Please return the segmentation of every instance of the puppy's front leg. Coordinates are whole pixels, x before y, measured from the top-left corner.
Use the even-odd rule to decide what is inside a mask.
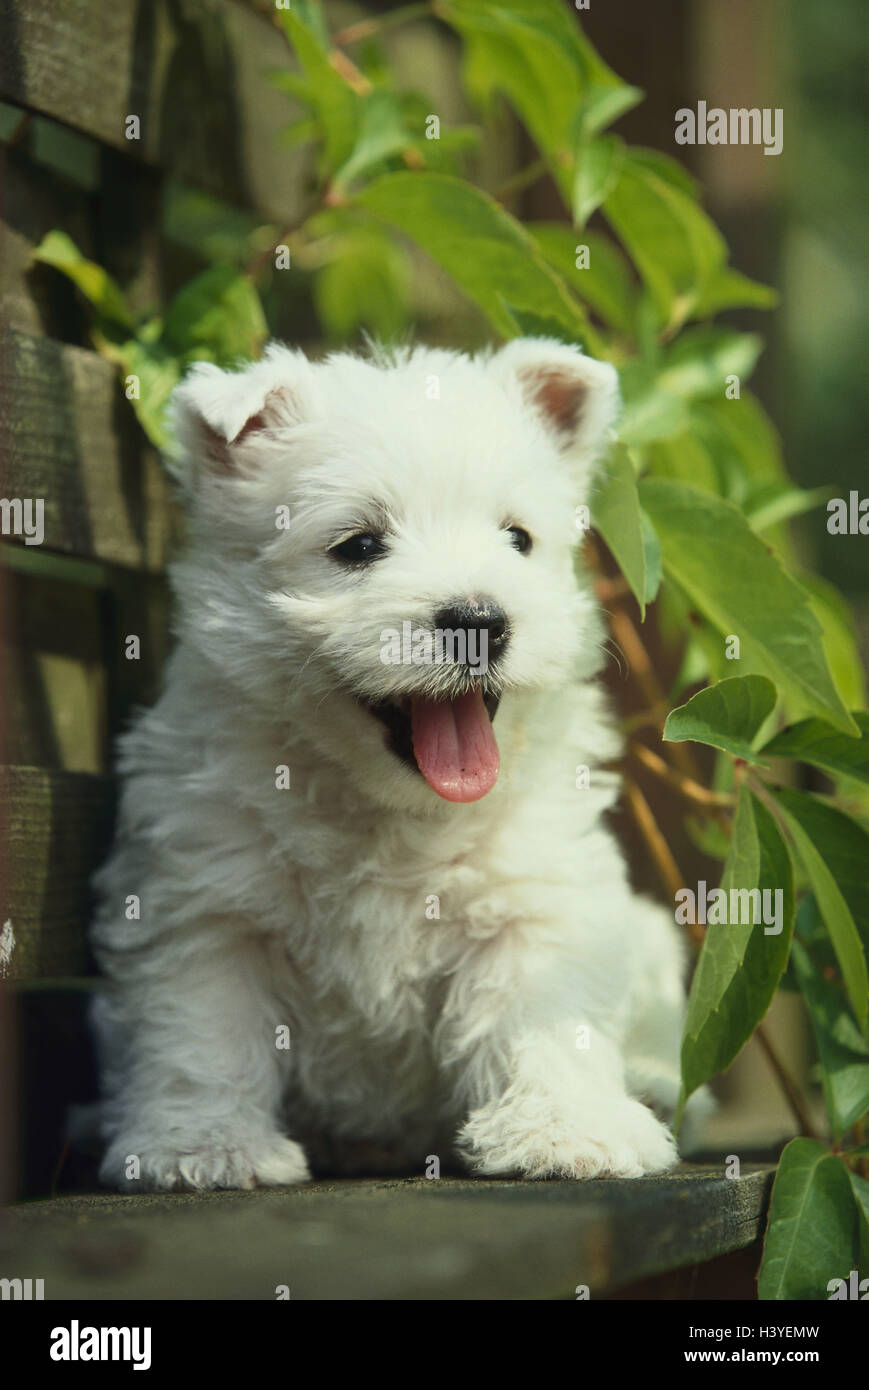
[[[457,1147],[472,1171],[482,1175],[515,1175],[531,1178],[633,1177],[666,1170],[677,1161],[674,1137],[647,1107],[627,1094],[615,1016],[621,1006],[614,1000],[611,1015],[602,1012],[600,998],[590,1007],[587,981],[573,978],[569,963],[553,961],[548,969],[520,975],[499,996],[484,984],[471,993],[465,988],[453,991],[453,1010],[445,1012],[441,1034],[442,1056],[454,1081],[453,1096],[469,1115],[458,1133]],[[473,1004],[475,1016],[464,1015],[463,1010]]]
[[[236,1188],[295,1183],[310,1176],[302,1149],[279,1131],[278,1116],[282,1086],[281,1061],[288,1055],[278,1047],[276,1010],[269,994],[267,965],[261,945],[252,939],[220,946],[199,931],[182,943],[147,948],[141,954],[103,949],[100,961],[114,985],[96,1001],[94,1013],[105,1087],[101,1113],[101,1133],[108,1142],[100,1173],[102,1180],[123,1190]]]

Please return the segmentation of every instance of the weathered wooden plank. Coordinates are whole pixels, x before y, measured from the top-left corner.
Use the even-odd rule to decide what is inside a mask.
[[[45,1278],[45,1299],[274,1299],[276,1286],[288,1285],[293,1300],[575,1299],[577,1285],[587,1285],[593,1299],[655,1274],[708,1260],[752,1244],[761,1233],[774,1172],[770,1165],[744,1165],[741,1179],[725,1179],[723,1165],[685,1165],[664,1177],[627,1181],[529,1183],[455,1178],[318,1182],[298,1189],[141,1197],[104,1195],[62,1198],[13,1208],[0,1242],[1,1262],[20,1277]]]
[[[169,589],[163,577],[149,576],[145,578],[130,571],[116,569],[111,572],[109,587],[103,593],[103,615],[102,636],[108,683],[107,737],[109,767],[113,766],[112,757],[114,742],[118,734],[127,727],[135,710],[153,703],[160,693],[163,671],[171,646]],[[132,634],[139,638],[139,657],[130,658],[127,640]]]
[[[74,341],[83,336],[87,317],[72,285],[59,274],[32,270],[31,257],[32,252],[50,228],[65,229],[85,256],[95,257],[90,197],[87,191],[55,176],[46,178],[46,170],[21,148],[0,149],[0,176],[3,192],[0,222],[0,293],[4,326]]]
[[[0,769],[0,796],[4,808],[6,916],[11,921],[14,940],[9,977],[13,979],[76,976],[88,973],[91,967],[85,936],[91,913],[90,877],[106,853],[112,829],[114,786],[108,778],[36,768],[11,766]]]
[[[32,550],[3,546],[6,635],[1,645],[6,715],[5,754],[9,763],[99,774],[110,772],[112,740],[127,724],[134,709],[156,699],[169,644],[167,587],[161,578],[107,566],[93,566],[95,583],[80,582],[81,563],[41,553],[35,558],[43,564],[50,558],[53,573],[23,572],[11,566],[32,561]],[[127,638],[133,634],[139,638],[138,656],[131,657]]]
[[[55,768],[99,774],[106,771],[107,687],[103,651],[103,595],[95,588],[37,574],[24,575],[6,568],[3,583],[9,639],[1,644],[6,717],[5,756],[12,764]]]
[[[303,157],[280,142],[280,135],[290,122],[293,107],[268,81],[269,70],[290,64],[289,48],[274,23],[231,0],[186,0],[183,5],[143,4],[136,0],[64,0],[63,4],[45,5],[42,0],[7,0],[0,11],[0,97],[70,125],[136,158],[168,169],[233,201],[254,206],[283,223],[301,211]],[[127,117],[139,117],[140,139],[127,139]]]
[[[196,244],[180,249],[163,235],[163,173],[130,160],[121,153],[51,121],[24,113],[27,123],[15,147],[0,147],[0,185],[4,189],[0,214],[0,298],[5,326],[70,343],[86,343],[90,314],[83,299],[64,275],[31,259],[49,229],[66,232],[83,255],[102,264],[119,284],[134,315],[147,318],[183,281],[201,267]],[[71,149],[89,155],[86,172],[95,179],[90,185],[70,177],[67,163]],[[215,206],[231,212],[253,227],[259,219],[214,199]]]
[[[11,330],[0,343],[0,458],[3,470],[3,496],[44,500],[45,547],[151,572],[161,571],[174,525],[169,482],[157,457],[146,444],[111,366],[91,352]]]

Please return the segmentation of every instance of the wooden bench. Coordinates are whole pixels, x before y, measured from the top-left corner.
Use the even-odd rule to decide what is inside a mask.
[[[337,1299],[596,1299],[614,1293],[656,1297],[751,1297],[758,1234],[773,1177],[767,1166],[745,1165],[741,1179],[725,1179],[720,1166],[686,1166],[674,1175],[637,1181],[537,1183],[452,1178],[356,1179],[280,1191],[126,1197],[113,1195],[75,1196],[18,1206],[0,1232],[0,1267],[22,1277],[46,1277],[45,1298],[93,1299],[116,1298],[275,1299],[278,1286],[287,1286],[292,1298]]]
[[[5,192],[0,237],[4,329],[0,353],[2,496],[45,500],[45,542],[35,549],[3,536],[9,735],[2,778],[6,839],[6,910],[16,938],[5,990],[16,1006],[20,1044],[22,1197],[0,1225],[0,1273],[46,1278],[46,1297],[274,1297],[275,1285],[288,1284],[294,1296],[335,1298],[500,1297],[573,1298],[579,1284],[599,1296],[678,1269],[689,1293],[741,1250],[744,1297],[769,1196],[771,1167],[746,1165],[740,1180],[727,1180],[720,1162],[639,1183],[531,1184],[458,1179],[321,1182],[294,1192],[142,1197],[67,1194],[81,1174],[64,1149],[65,1108],[94,1094],[94,1066],[83,1013],[94,981],[86,934],[90,911],[89,879],[110,841],[113,814],[112,741],[136,704],[154,698],[167,648],[167,597],[161,572],[178,527],[162,467],[139,430],[111,367],[87,347],[81,307],[59,275],[29,266],[29,255],[47,231],[58,226],[117,277],[135,307],[155,303],[191,271],[190,254],[172,247],[162,232],[163,199],[170,179],[203,189],[281,228],[299,214],[302,166],[277,138],[290,119],[287,101],[263,76],[287,59],[283,38],[267,17],[233,0],[200,0],[177,7],[83,0],[48,7],[39,0],[7,0],[0,19],[0,86]],[[124,636],[134,631],[143,639],[140,662],[124,660]],[[140,116],[141,141],[125,139],[125,119]]]

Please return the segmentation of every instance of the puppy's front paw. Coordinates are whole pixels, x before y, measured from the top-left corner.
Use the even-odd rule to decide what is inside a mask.
[[[192,1142],[183,1146],[140,1141],[122,1136],[111,1143],[100,1166],[100,1177],[103,1182],[122,1191],[140,1191],[234,1189],[251,1189],[258,1185],[268,1186],[289,1185],[308,1180],[310,1175],[303,1150],[295,1141],[276,1134],[242,1139],[237,1145],[226,1142]]]
[[[458,1147],[473,1172],[480,1175],[518,1176],[535,1179],[558,1178],[634,1177],[663,1172],[675,1165],[678,1155],[672,1134],[643,1104],[625,1097],[609,1098],[579,1114],[567,1114],[557,1118],[510,1103],[491,1104],[473,1113],[458,1135]]]

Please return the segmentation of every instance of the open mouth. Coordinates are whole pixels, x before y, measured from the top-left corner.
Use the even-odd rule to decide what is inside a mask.
[[[499,753],[492,727],[500,697],[478,685],[467,693],[452,699],[437,700],[417,695],[402,697],[397,701],[360,702],[384,724],[388,734],[388,747],[409,766],[419,772],[431,788],[443,799],[454,802],[472,802],[486,795],[494,785],[499,772]]]

